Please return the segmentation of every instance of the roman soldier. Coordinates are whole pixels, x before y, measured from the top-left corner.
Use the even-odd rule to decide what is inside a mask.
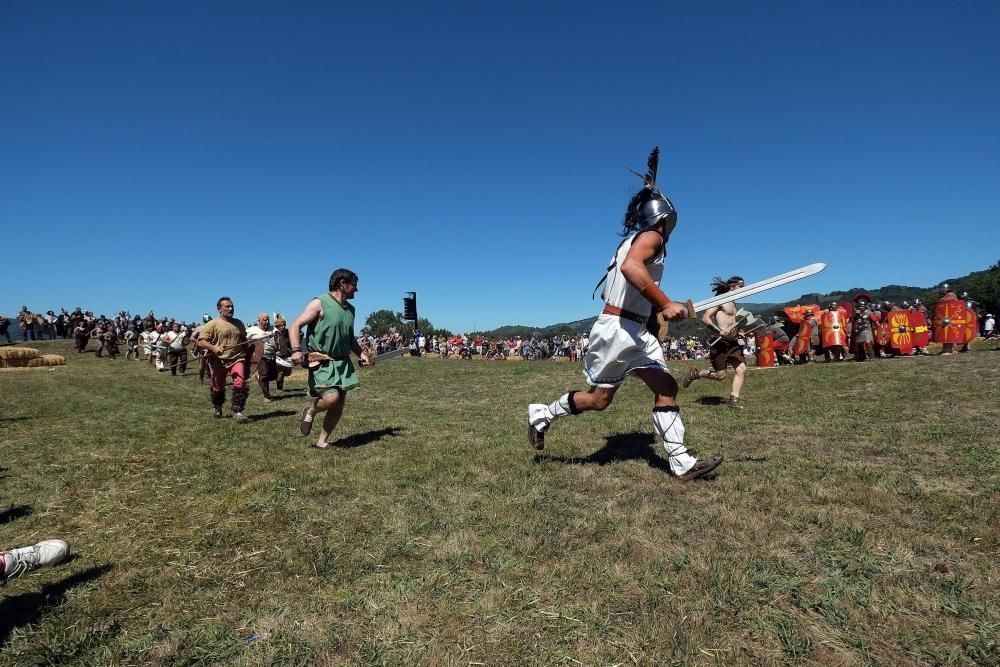
[[[811,306],[804,310],[802,321],[799,326],[799,330],[794,343],[792,353],[796,363],[811,363],[815,361],[815,349],[819,343],[819,327],[815,315],[815,311]]]
[[[921,303],[919,299],[915,299],[913,304],[904,303],[904,307],[908,310],[908,315],[910,331],[915,355],[927,355],[928,353],[926,348],[929,342],[929,331],[926,319],[926,307]]]
[[[874,337],[873,332],[873,321],[869,313],[870,296],[865,293],[859,293],[854,298],[854,308],[851,320],[851,339],[855,361],[874,361],[876,357],[873,344]]]
[[[970,343],[979,335],[978,312],[979,303],[971,299],[967,291],[963,291],[960,296],[960,299],[965,302],[966,310],[966,328],[963,345],[958,352],[970,352]]]
[[[956,295],[950,286],[946,283],[941,286],[941,298],[934,306],[934,341],[942,343],[942,355],[953,355],[955,344],[961,344],[965,342],[966,305]]]
[[[827,310],[822,312],[820,325],[822,337],[821,344],[826,362],[835,361],[843,361],[846,357],[848,345],[847,332],[847,309],[835,302],[831,302]]]

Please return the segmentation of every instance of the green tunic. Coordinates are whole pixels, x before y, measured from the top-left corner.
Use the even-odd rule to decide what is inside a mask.
[[[350,356],[354,339],[355,308],[350,304],[342,306],[327,293],[316,297],[321,301],[323,316],[307,327],[307,350],[311,352],[321,352],[333,358],[309,373],[309,387],[310,395],[320,397],[337,388],[347,391],[358,388],[359,380]]]

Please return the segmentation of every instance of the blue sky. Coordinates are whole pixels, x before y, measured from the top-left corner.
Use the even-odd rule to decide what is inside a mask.
[[[663,288],[674,299],[707,297],[712,276],[739,273],[749,282],[816,261],[829,263],[824,274],[753,299],[780,301],[806,292],[895,283],[922,286],[984,268],[1000,259],[994,228],[1000,220],[1000,48],[998,3],[590,3],[269,3],[243,2],[6,2],[0,8],[0,208],[6,279],[0,289],[0,312],[80,306],[103,313],[126,309],[194,319],[226,293],[246,320],[262,310],[296,314],[340,265],[359,272],[358,319],[379,308],[400,309],[403,292],[418,291],[420,315],[454,331],[511,324],[544,325],[596,315],[590,292],[616,245],[624,206],[638,182],[625,168],[641,169],[653,144],[661,146],[660,183],[678,208],[680,221],[670,241]]]

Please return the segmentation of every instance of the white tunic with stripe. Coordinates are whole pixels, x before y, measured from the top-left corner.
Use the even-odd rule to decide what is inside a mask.
[[[667,368],[661,344],[646,328],[644,324],[622,317],[602,313],[592,327],[589,337],[589,346],[583,371],[590,385],[601,387],[617,387],[623,383],[628,373],[638,368]],[[620,269],[638,233],[625,238],[609,264],[606,284],[602,296],[607,304],[639,315],[643,318],[647,318],[654,306],[627,280]],[[658,255],[647,262],[646,267],[654,282],[658,283],[662,277],[666,243]]]

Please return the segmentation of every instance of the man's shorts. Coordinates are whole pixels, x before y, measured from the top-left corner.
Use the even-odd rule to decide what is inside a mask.
[[[737,339],[730,338],[722,338],[711,346],[709,353],[712,368],[716,371],[724,371],[729,364],[735,369],[745,362],[742,346]]]
[[[610,388],[621,386],[628,373],[638,368],[659,368],[667,370],[662,348],[658,340],[646,329],[645,325],[609,314],[601,314],[591,329],[584,370],[588,383],[592,386]]]

